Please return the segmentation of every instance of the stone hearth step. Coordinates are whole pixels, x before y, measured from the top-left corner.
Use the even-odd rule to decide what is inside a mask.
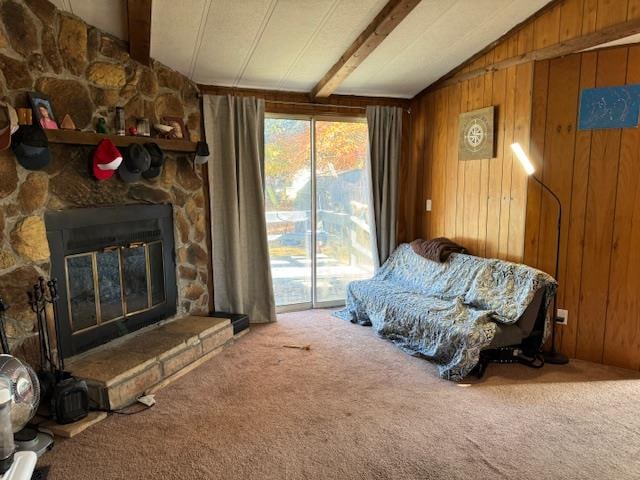
[[[65,366],[73,375],[87,381],[90,397],[99,408],[115,410],[131,404],[146,391],[205,356],[211,356],[216,349],[219,351],[233,339],[233,328],[229,319],[208,317],[189,316],[181,318],[151,329],[140,331],[70,359]]]

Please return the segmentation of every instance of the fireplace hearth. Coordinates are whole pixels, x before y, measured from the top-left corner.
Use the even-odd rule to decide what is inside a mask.
[[[60,299],[59,303],[60,349],[64,358],[75,355],[122,336],[175,315],[177,308],[177,291],[173,220],[173,209],[171,205],[129,205],[123,206],[66,210],[45,214],[45,221],[51,254],[51,276],[58,279]]]

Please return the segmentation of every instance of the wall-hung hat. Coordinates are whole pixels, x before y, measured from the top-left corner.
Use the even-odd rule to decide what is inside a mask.
[[[164,155],[162,151],[159,146],[155,143],[148,143],[143,146],[149,154],[150,158],[150,166],[147,170],[142,172],[142,176],[147,179],[151,179],[156,177],[160,175],[164,161]]]
[[[110,139],[102,139],[95,150],[92,161],[93,169],[93,173],[96,179],[101,180],[105,180],[112,177],[121,164],[123,159],[121,154]]]
[[[196,154],[193,162],[197,165],[201,165],[208,162],[210,153],[209,148],[207,142],[203,141],[198,141],[196,148]]]
[[[122,162],[118,168],[118,173],[121,179],[127,183],[131,183],[140,180],[142,173],[149,169],[151,164],[151,159],[147,150],[141,144],[131,144],[126,150]]]
[[[0,150],[4,150],[9,148],[11,144],[11,135],[17,131],[18,127],[18,119],[16,111],[12,106],[5,102],[0,102]]]
[[[11,138],[11,143],[12,149],[18,161],[25,169],[32,170],[38,170],[47,166],[50,162],[50,156],[47,137],[43,130],[39,126],[31,125],[21,125]]]

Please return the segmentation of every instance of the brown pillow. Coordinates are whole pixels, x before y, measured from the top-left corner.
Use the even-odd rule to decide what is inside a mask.
[[[443,263],[448,260],[449,256],[453,253],[465,253],[466,249],[463,247],[448,239],[443,237],[439,237],[431,240],[417,239],[410,244],[415,253],[435,262]]]

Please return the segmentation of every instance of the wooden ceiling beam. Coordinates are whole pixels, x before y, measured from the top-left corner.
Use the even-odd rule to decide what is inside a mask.
[[[151,22],[152,0],[127,0],[128,31],[129,45],[129,55],[135,60],[146,65],[150,63]]]
[[[390,0],[374,19],[352,44],[314,88],[311,93],[313,98],[329,97],[339,86],[384,40],[420,2],[420,0]]]

